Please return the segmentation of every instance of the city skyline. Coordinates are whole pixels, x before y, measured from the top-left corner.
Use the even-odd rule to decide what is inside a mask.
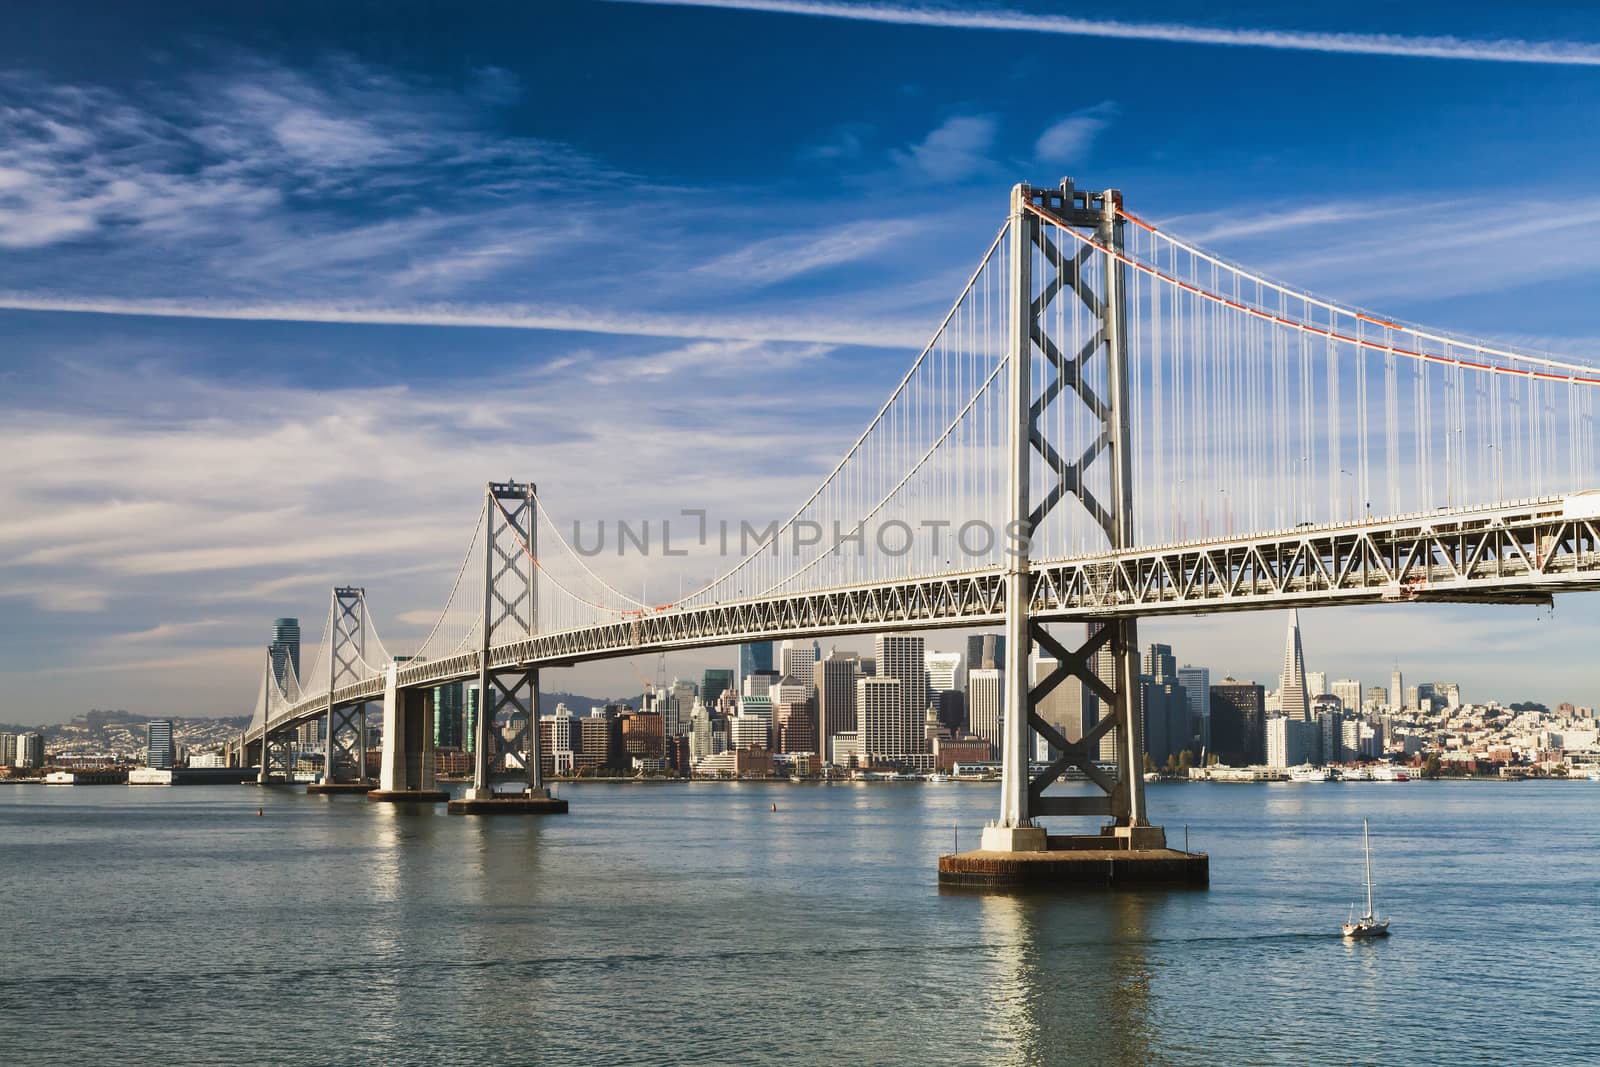
[[[1596,150],[1572,129],[1600,93],[1550,48],[1522,46],[1514,63],[1411,57],[1405,36],[1436,39],[1443,8],[1354,5],[1341,15],[1391,34],[1385,47],[1220,47],[1200,32],[1162,43],[762,13],[555,1],[398,50],[374,43],[357,17],[288,3],[272,16],[62,5],[30,14],[31,29],[0,43],[0,166],[9,177],[0,214],[3,439],[15,461],[0,486],[3,718],[25,723],[107,704],[174,716],[248,712],[259,667],[262,615],[318,624],[327,587],[366,584],[385,637],[400,652],[423,637],[445,595],[484,480],[518,474],[535,479],[555,512],[577,518],[678,516],[685,506],[763,524],[814,489],[927,337],[1020,180],[1119,186],[1137,211],[1291,282],[1408,318],[1584,357],[1600,352],[1588,299],[1600,257],[1590,175]],[[1595,698],[1584,664],[1600,601],[1574,596],[1555,611],[1505,606],[1343,609],[1336,626],[1305,615],[1325,662],[1358,672],[1393,647],[1476,690],[1552,702]],[[1232,672],[1271,677],[1274,623],[1243,615],[1149,624],[1149,635]],[[791,44],[736,93],[675,77],[684,64],[721,65],[776,33]],[[665,599],[716,567],[622,559],[618,587]],[[1541,160],[1521,189],[1523,241],[1477,223],[1504,202],[1497,175],[1507,157]],[[1213,122],[1201,142],[1171,99],[1187,62],[1212,68]],[[1509,12],[1456,12],[1460,41],[1521,39],[1528,27]],[[1237,30],[1306,28],[1301,10],[1267,5]],[[615,668],[602,663],[560,677],[564,688],[616,691]],[[1064,99],[1055,73],[1066,65],[1112,90]],[[607,242],[622,202],[652,218],[648,231]],[[798,97],[818,55],[830,56],[835,79]],[[1309,78],[1293,102],[1258,90],[1289,76]],[[637,60],[625,76],[594,81],[619,48]],[[1576,14],[1559,28],[1580,46],[1600,29]],[[685,418],[706,395],[719,398],[716,420]],[[1518,678],[1486,651],[1516,644]],[[975,75],[980,59],[1009,72],[1000,80]],[[1065,100],[1025,115],[1015,100]],[[1391,146],[1380,168],[1366,149],[1375,139]]]

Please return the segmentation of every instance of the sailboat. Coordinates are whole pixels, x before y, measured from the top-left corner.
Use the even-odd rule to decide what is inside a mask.
[[[1365,914],[1358,918],[1353,917],[1342,926],[1343,936],[1348,939],[1363,939],[1389,936],[1389,920],[1385,919],[1380,920],[1376,915],[1373,901],[1373,888],[1368,820],[1363,819],[1363,837],[1366,867],[1367,906]]]

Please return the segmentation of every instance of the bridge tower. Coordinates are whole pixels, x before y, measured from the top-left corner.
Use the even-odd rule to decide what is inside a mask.
[[[537,489],[533,483],[491,482],[486,487],[483,611],[479,671],[479,712],[476,726],[474,780],[467,800],[477,802],[494,800],[493,782],[512,773],[515,759],[521,758],[525,797],[536,799],[548,797],[542,777],[539,727],[539,671],[516,662],[498,663],[491,661],[492,649],[534,638],[538,620],[537,557]],[[497,724],[502,714],[522,725],[509,740],[504,739]]]
[[[333,588],[330,616],[332,623],[328,693],[328,708],[326,716],[323,787],[330,787],[339,783],[340,764],[349,764],[355,783],[365,783],[368,740],[367,705],[365,701],[341,704],[337,696],[341,687],[360,682],[364,677],[361,668],[366,662],[370,622],[364,587],[345,587]]]
[[[1142,773],[1144,742],[1140,712],[1137,628],[1133,617],[1112,618],[1077,649],[1068,649],[1030,614],[1033,602],[1028,542],[1048,515],[1067,498],[1074,499],[1104,533],[1112,551],[1134,547],[1132,452],[1123,235],[1120,191],[1081,192],[1066,178],[1057,189],[1036,189],[1022,183],[1013,189],[1010,219],[1008,382],[1009,421],[1007,519],[1022,549],[1009,551],[1004,567],[1006,626],[1005,703],[1001,814],[982,834],[984,851],[1044,851],[1047,847],[1047,831],[1032,820],[1051,815],[1108,815],[1114,819],[1118,848],[1163,848],[1164,833],[1147,822]],[[1084,683],[1108,711],[1079,741],[1070,742],[1037,714],[1037,705],[1069,677]],[[1099,430],[1087,449],[1072,459],[1072,443],[1050,441],[1042,414],[1057,401],[1082,404]],[[1054,301],[1073,299],[1098,327],[1077,351],[1064,351],[1051,334]],[[1078,767],[1105,795],[1082,797],[1043,796],[1044,790],[1070,767]],[[1048,224],[1093,232],[1092,240],[1071,256],[1051,239]],[[1119,771],[1112,781],[1094,763],[1102,736],[1115,730]],[[1031,776],[1029,762],[1035,734],[1045,737],[1059,755],[1040,775]],[[1032,680],[1031,651],[1037,643],[1056,657],[1058,667],[1036,683]],[[1054,483],[1039,501],[1029,499],[1035,462]],[[1108,645],[1115,668],[1111,680],[1092,669]],[[1050,368],[1049,382],[1033,381],[1035,354]],[[1091,486],[1110,485],[1104,499]],[[1101,465],[1092,484],[1088,475],[1094,465]]]

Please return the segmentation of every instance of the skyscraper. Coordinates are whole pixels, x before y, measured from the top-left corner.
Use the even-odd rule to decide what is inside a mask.
[[[856,679],[860,664],[856,656],[835,650],[813,666],[813,682],[816,693],[819,750],[827,762],[834,762],[833,739],[835,734],[851,732],[857,730]]]
[[[171,720],[150,720],[147,726],[147,766],[152,768],[171,769],[177,761]]]
[[[737,683],[742,693],[743,679],[755,671],[770,671],[774,669],[774,643],[769,641],[744,644],[740,646]]]
[[[1326,672],[1306,672],[1306,687],[1308,699],[1314,701],[1317,697],[1330,693]]]
[[[697,697],[697,688],[692,682],[674,678],[667,701],[667,736],[675,737],[688,732],[691,727],[691,713]]]
[[[1156,643],[1152,643],[1145,653],[1142,672],[1158,682],[1176,682],[1177,664],[1170,645]]]
[[[905,751],[901,683],[899,678],[879,677],[861,677],[856,680],[857,695],[856,699],[860,750],[871,762],[894,764],[901,763],[909,753]]]
[[[1405,693],[1402,673],[1397,664],[1392,673],[1388,697],[1391,710],[1401,710],[1405,705],[1404,699]]]
[[[1202,749],[1208,752],[1211,746],[1210,731],[1210,673],[1209,668],[1184,665],[1177,670],[1178,681],[1183,687],[1189,710],[1191,733],[1197,738]]]
[[[1005,638],[1003,634],[977,634],[968,636],[965,669],[984,668],[1003,669],[1005,665]]]
[[[434,688],[434,743],[436,748],[462,748],[464,744],[464,683],[456,682]]]
[[[928,674],[926,666],[924,640],[920,635],[878,635],[875,642],[877,677],[899,681],[899,751],[907,755],[923,751],[925,747],[924,718],[928,700]]]
[[[700,699],[709,707],[715,707],[719,696],[725,691],[732,690],[738,696],[738,690],[735,686],[734,671],[725,669],[711,668],[703,671]]]
[[[1284,716],[1302,722],[1310,720],[1310,704],[1307,690],[1300,630],[1297,609],[1291,609],[1279,689],[1281,711]]]
[[[1240,682],[1229,676],[1211,687],[1211,710],[1213,750],[1225,764],[1259,764],[1265,760],[1265,693],[1262,685],[1252,682]]]
[[[21,769],[34,769],[43,765],[43,742],[42,735],[35,733],[24,733],[16,736],[16,752],[14,766]]]
[[[475,753],[478,730],[480,695],[480,688],[475,684],[464,687],[462,719],[463,749],[468,753]]]
[[[1362,705],[1362,689],[1360,681],[1356,679],[1340,679],[1333,682],[1331,693],[1339,699],[1344,710],[1355,712],[1360,712]]]
[[[0,767],[7,767],[15,765],[17,749],[17,736],[9,733],[0,733]]]
[[[813,667],[818,658],[817,645],[800,640],[785,640],[779,648],[779,674],[805,680],[808,685],[812,677]]]
[[[268,647],[275,678],[281,687],[284,683],[286,664],[291,665],[296,678],[300,679],[300,641],[301,637],[298,619],[290,617],[274,619],[272,639]]]
[[[993,668],[980,668],[967,671],[969,728],[973,734],[989,742],[992,754],[998,751],[1003,742],[1004,720],[1005,711],[1004,704],[1003,671]]]

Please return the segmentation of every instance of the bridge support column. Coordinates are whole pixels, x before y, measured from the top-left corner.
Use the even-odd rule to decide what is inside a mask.
[[[1009,233],[1008,466],[1004,580],[1006,633],[1000,817],[983,829],[980,851],[940,859],[940,880],[967,884],[1084,881],[1084,864],[1122,863],[1124,880],[1131,853],[1142,866],[1134,880],[1205,881],[1206,860],[1167,851],[1162,830],[1148,825],[1144,804],[1137,626],[1133,618],[1114,618],[1092,624],[1086,642],[1069,651],[1032,617],[1036,597],[1030,563],[1031,540],[1058,503],[1074,497],[1114,550],[1134,547],[1129,374],[1119,192],[1078,193],[1068,178],[1058,190],[1036,190],[1021,184],[1013,190]],[[1106,708],[1103,717],[1072,742],[1037,713],[1038,703],[1067,678],[1075,679]],[[1051,439],[1047,409],[1075,399],[1087,409],[1089,423],[1100,427],[1089,446]],[[1071,295],[1083,306],[1070,314],[1086,314],[1100,325],[1083,348],[1056,343],[1050,327],[1062,312],[1050,310],[1055,299]],[[1082,837],[1051,836],[1037,816],[1111,816],[1101,834]],[[1045,796],[1045,791],[1068,767],[1077,767],[1104,792],[1103,796]],[[1115,730],[1118,772],[1114,781],[1095,765],[1101,739]],[[1050,742],[1056,757],[1037,777],[1029,768],[1036,735]],[[1058,228],[1094,229],[1095,239],[1069,257]],[[1037,644],[1055,655],[1058,666],[1034,684],[1033,651]],[[1109,495],[1101,500],[1085,471],[1103,456]],[[1037,504],[1029,498],[1035,473],[1053,476],[1055,483]],[[1052,374],[1048,383],[1032,380],[1036,359]]]
[[[394,802],[433,802],[448,801],[449,793],[436,789],[433,738],[433,697],[431,689],[406,689],[399,686],[397,665],[390,664],[385,684],[383,751],[378,788],[367,793],[368,800]]]
[[[449,811],[460,814],[520,813],[537,814],[566,812],[568,802],[550,797],[543,780],[539,724],[539,670],[515,663],[493,663],[494,648],[536,635],[538,614],[537,548],[538,518],[536,487],[531,483],[488,483],[487,487],[483,622],[479,664],[479,712],[476,737],[473,785],[464,799],[451,802]],[[517,794],[496,794],[493,785],[496,778],[510,778],[512,756],[521,754],[523,790]],[[509,723],[522,723],[519,733],[506,740],[497,725],[503,713]]]

